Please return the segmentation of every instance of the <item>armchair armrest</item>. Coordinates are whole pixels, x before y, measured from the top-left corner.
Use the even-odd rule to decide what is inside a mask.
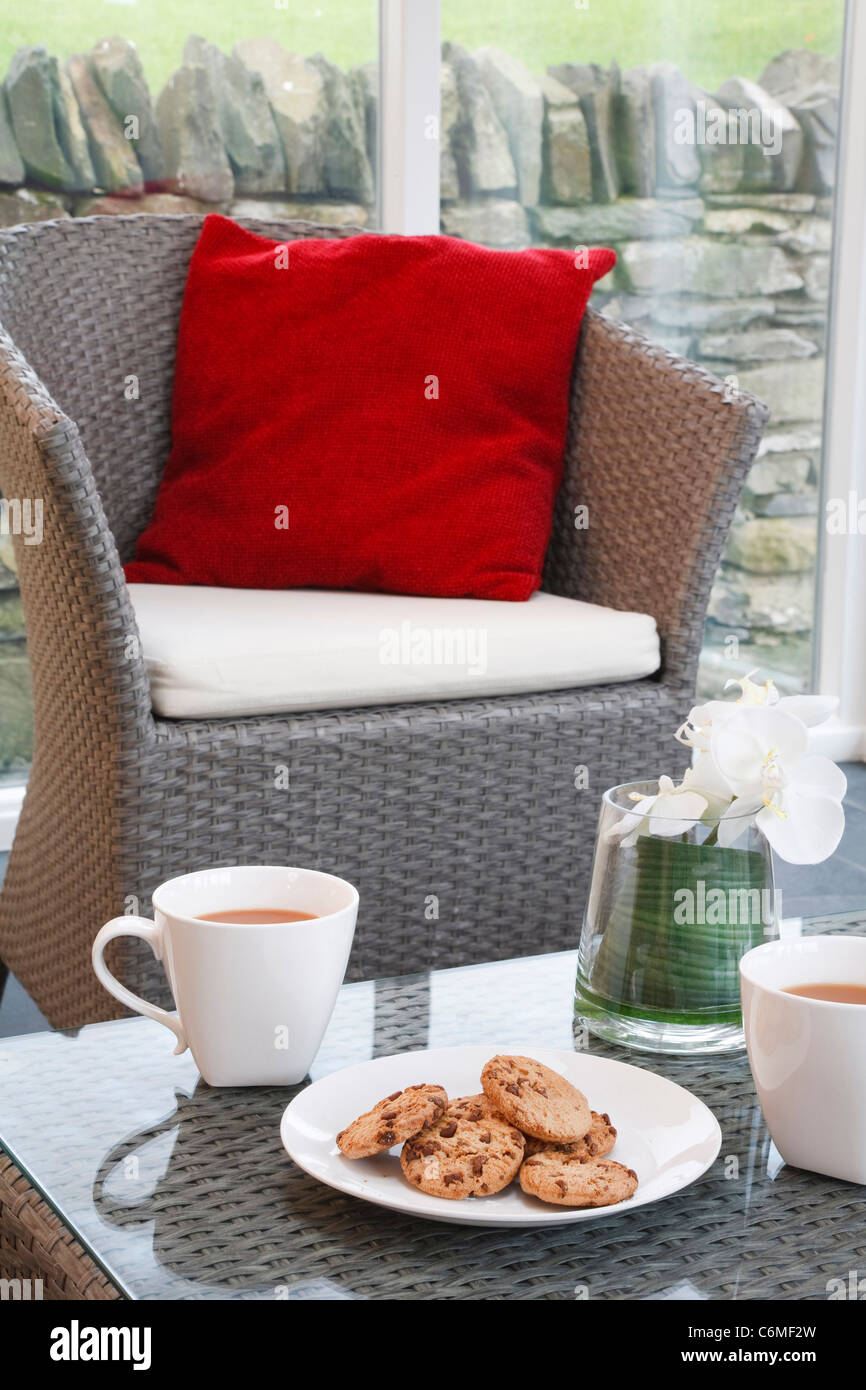
[[[65,416],[5,330],[0,327],[0,489],[7,499],[30,499],[33,515],[41,516],[40,538],[13,535],[33,679],[38,738],[63,740],[62,761],[82,759],[78,775],[93,776],[93,746],[73,750],[68,744],[68,730],[92,727],[93,740],[116,750],[152,724],[148,677],[140,651],[136,622],[119,559],[77,426]]]
[[[693,690],[710,590],[739,495],[770,411],[747,393],[735,392],[701,368],[654,345],[627,327],[587,310],[576,358],[564,476],[555,510],[554,527],[545,568],[545,590],[618,609],[646,612],[655,617],[662,644],[661,679],[690,695]]]

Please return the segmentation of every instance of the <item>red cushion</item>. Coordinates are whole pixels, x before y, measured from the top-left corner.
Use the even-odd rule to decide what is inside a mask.
[[[499,252],[447,237],[359,236],[280,243],[260,238],[221,216],[207,216],[190,264],[180,322],[172,415],[173,443],[153,515],[125,572],[129,581],[265,588],[318,587],[525,601],[538,587],[561,473],[568,414],[569,381],[581,318],[594,282],[614,265],[614,252],[537,249]]]

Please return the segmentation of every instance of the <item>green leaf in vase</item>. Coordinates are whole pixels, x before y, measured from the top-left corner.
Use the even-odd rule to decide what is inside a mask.
[[[764,938],[764,890],[769,889],[767,860],[758,851],[684,842],[678,839],[645,836],[615,856],[597,908],[596,927],[604,932],[581,994],[581,1007],[594,1001],[606,1011],[657,1020],[682,1023],[737,1021],[740,1015],[738,965],[741,956]],[[696,909],[691,915],[683,906],[690,904]]]

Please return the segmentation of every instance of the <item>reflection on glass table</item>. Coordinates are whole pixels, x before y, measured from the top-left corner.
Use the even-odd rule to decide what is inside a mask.
[[[437,1225],[376,1208],[321,1186],[293,1165],[280,1146],[279,1119],[295,1089],[211,1089],[200,1080],[191,1056],[174,1057],[165,1030],[141,1018],[88,1026],[73,1034],[43,1032],[0,1044],[0,1144],[123,1294],[132,1298],[372,1299],[826,1299],[830,1282],[866,1265],[866,1192],[860,1187],[785,1167],[768,1139],[744,1055],[696,1058],[649,1057],[573,1033],[574,952],[345,986],[311,1077],[394,1051],[477,1043],[496,1048],[581,1047],[660,1072],[695,1092],[716,1113],[724,1134],[719,1159],[698,1183],[666,1200],[581,1227],[555,1227],[511,1232]],[[787,927],[866,933],[866,913]]]

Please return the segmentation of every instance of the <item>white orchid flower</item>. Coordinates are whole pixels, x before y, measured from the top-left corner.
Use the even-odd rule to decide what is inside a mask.
[[[835,697],[809,696],[780,696],[772,678],[760,685],[753,680],[754,670],[740,679],[729,679],[724,688],[739,687],[740,695],[737,700],[715,700],[693,707],[684,723],[675,735],[678,741],[691,748],[697,784],[708,793],[711,807],[720,816],[736,793],[714,758],[711,750],[714,732],[745,708],[771,708],[793,715],[808,727],[813,727],[831,716],[839,703]],[[742,806],[730,805],[725,815],[732,820],[725,833],[732,834],[738,822],[738,835],[746,828],[745,811]]]
[[[678,741],[700,753],[709,753],[713,730],[718,727],[744,706],[761,706],[774,704],[780,700],[778,691],[771,679],[761,686],[752,681],[753,671],[740,679],[730,678],[725,684],[725,690],[737,685],[741,692],[738,700],[712,700],[692,708],[686,720],[675,735]]]
[[[691,786],[688,769],[679,787],[667,776],[659,777],[659,793],[647,796],[630,792],[630,798],[635,804],[634,810],[627,813],[617,825],[609,831],[610,838],[620,840],[623,846],[633,845],[641,834],[652,834],[668,837],[678,836],[699,822],[707,809],[707,798]]]
[[[827,758],[808,755],[808,731],[802,719],[780,700],[770,706],[742,704],[731,717],[714,725],[709,753],[734,794],[734,799],[720,822],[718,844],[725,846],[733,844],[754,816],[755,823],[781,858],[796,864],[820,863],[836,850],[844,829],[844,813],[841,803],[848,787],[843,773]]]
[[[781,696],[773,680],[769,679],[763,684],[755,683],[752,678],[757,673],[753,670],[741,679],[729,679],[725,684],[725,690],[735,685],[741,689],[741,695],[733,704],[734,709],[741,706],[772,706],[795,715],[808,727],[813,727],[823,722],[833,714],[838,706],[838,698],[813,695],[803,696]]]
[[[823,722],[832,715],[838,705],[837,697],[809,696],[781,696],[772,679],[768,679],[764,684],[758,684],[751,678],[757,673],[753,670],[741,679],[728,679],[724,688],[738,687],[741,693],[737,700],[713,700],[694,707],[675,735],[678,741],[700,752],[709,751],[713,730],[744,707],[774,707],[795,715],[808,727],[813,727]]]
[[[741,680],[730,680],[725,683],[725,690],[734,685],[739,686],[742,693],[734,705],[773,706],[797,716],[809,729],[823,722],[833,714],[838,706],[838,698],[813,695],[781,696],[771,678],[763,685],[756,684],[751,678],[755,674],[754,670]]]

